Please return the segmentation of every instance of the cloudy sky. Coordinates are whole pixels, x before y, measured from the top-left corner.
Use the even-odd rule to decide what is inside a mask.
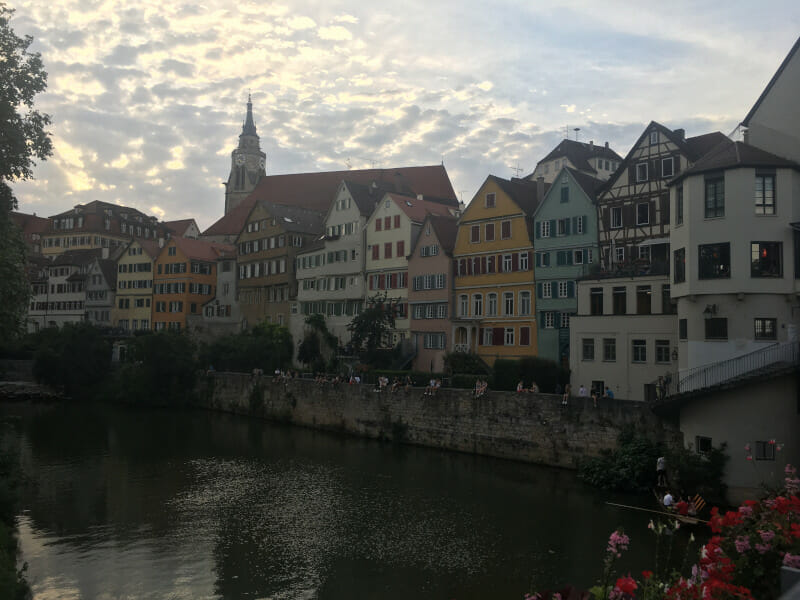
[[[252,93],[256,123],[269,174],[444,163],[457,192],[468,202],[488,173],[508,177],[527,173],[565,134],[598,143],[608,141],[623,157],[649,120],[686,129],[688,136],[719,130],[728,135],[745,115],[800,33],[800,4],[795,0],[762,0],[754,13],[752,1],[671,2],[498,0],[492,2],[419,0],[366,2],[323,0],[265,2],[94,0],[23,0],[13,3],[15,33],[32,35],[49,74],[48,91],[38,97],[38,107],[52,115],[53,157],[35,168],[35,180],[14,185],[22,211],[47,216],[95,199],[125,204],[167,220],[195,217],[202,230],[223,214],[223,188],[244,115],[248,90]]]

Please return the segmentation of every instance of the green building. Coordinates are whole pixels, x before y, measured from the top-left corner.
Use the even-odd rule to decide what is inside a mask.
[[[534,272],[536,284],[536,312],[538,327],[538,355],[569,367],[569,317],[577,312],[576,280],[589,273],[593,265],[599,263],[597,213],[595,202],[596,192],[604,181],[568,167],[561,170],[534,214],[535,240]]]

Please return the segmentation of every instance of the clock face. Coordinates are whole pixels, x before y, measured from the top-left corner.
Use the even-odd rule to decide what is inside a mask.
[[[243,165],[245,162],[245,156],[241,154],[237,154],[235,158],[235,163],[239,166]]]

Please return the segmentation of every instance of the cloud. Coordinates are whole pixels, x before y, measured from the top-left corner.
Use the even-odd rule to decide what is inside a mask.
[[[341,26],[334,25],[334,26],[321,27],[318,31],[318,35],[321,39],[338,41],[351,40],[353,36],[349,30]]]
[[[574,113],[576,109],[576,105],[574,104],[569,105],[563,104],[561,104],[560,107],[565,109],[566,114],[567,113]]]

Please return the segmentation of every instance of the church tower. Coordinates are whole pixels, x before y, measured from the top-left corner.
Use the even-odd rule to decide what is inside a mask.
[[[231,154],[231,170],[228,180],[225,184],[225,214],[227,214],[242,202],[241,201],[253,191],[261,176],[265,176],[266,154],[260,150],[259,136],[257,134],[252,112],[252,101],[248,94],[247,111],[238,146]]]

